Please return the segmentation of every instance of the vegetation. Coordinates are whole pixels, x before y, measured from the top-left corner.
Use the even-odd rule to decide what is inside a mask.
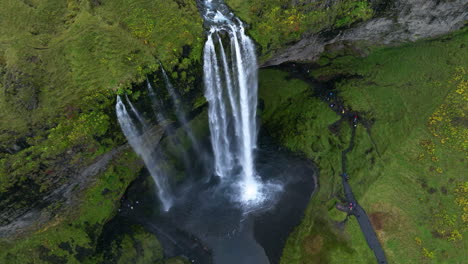
[[[46,0],[42,1],[3,1],[0,10],[0,80],[0,87],[4,92],[0,98],[0,185],[0,195],[14,187],[18,189],[26,182],[32,182],[42,194],[53,187],[49,182],[57,182],[65,175],[59,170],[65,166],[81,167],[87,164],[100,154],[122,143],[123,139],[115,120],[113,109],[115,94],[131,88],[131,84],[145,81],[145,75],[156,70],[160,61],[171,71],[186,71],[192,66],[200,63],[202,36],[201,20],[194,2],[190,1],[94,1],[73,1]],[[181,75],[187,85],[193,85],[193,70]]]
[[[116,94],[126,92],[136,98],[145,91],[138,85],[159,68],[161,63],[177,82],[185,84],[179,87],[184,93],[193,90],[198,75],[203,41],[202,21],[194,1],[184,0],[42,0],[38,1],[1,1],[0,6],[0,135],[0,213],[9,208],[22,209],[31,207],[59,186],[74,180],[74,176],[105,153],[126,142],[115,119],[114,107]],[[2,241],[0,247],[0,263],[84,263],[97,263],[91,260],[101,228],[114,214],[121,196],[140,168],[133,153],[126,152],[102,174],[96,178],[94,184],[81,194],[83,201],[79,204],[65,205],[58,202],[48,205],[42,212],[56,214],[52,221],[38,231],[11,241]],[[110,189],[110,193],[103,195],[103,189]],[[4,224],[10,220],[2,218],[0,224]]]
[[[327,31],[335,30],[348,27],[357,22],[368,20],[372,17],[373,12],[368,1],[364,0],[346,0],[334,1],[333,5],[326,1],[319,1],[301,0],[297,1],[283,0],[265,0],[255,1],[227,0],[226,3],[235,11],[236,15],[249,24],[250,28],[249,33],[252,38],[259,44],[261,51],[262,59],[266,59],[273,54],[275,50],[286,47],[284,46],[291,42],[298,41],[304,33],[316,33]]]
[[[137,99],[144,91],[140,85],[149,75],[157,85],[163,83],[155,72],[163,65],[182,94],[188,95],[199,85],[203,29],[195,0],[54,0],[20,1],[6,0],[0,3],[0,183],[0,212],[7,208],[26,208],[71,179],[77,172],[125,141],[116,122],[114,108],[116,94],[127,93]],[[467,29],[440,39],[424,41],[393,48],[374,48],[367,58],[359,58],[345,54],[325,54],[319,62],[323,67],[312,71],[310,77],[320,80],[336,80],[334,85],[348,107],[359,112],[371,129],[358,125],[355,148],[349,155],[350,181],[359,200],[370,216],[391,263],[462,263],[466,257],[460,253],[467,247],[468,205],[468,180],[465,175],[468,143],[467,113],[468,55],[466,49]],[[262,116],[265,129],[291,150],[302,153],[320,166],[320,188],[311,202],[302,223],[289,238],[285,248],[282,263],[352,263],[373,263],[374,259],[354,218],[350,218],[343,231],[336,228],[336,222],[344,220],[345,214],[334,209],[334,205],[341,197],[340,177],[341,151],[350,141],[350,128],[324,103],[313,96],[309,83],[290,77],[283,71],[268,69],[260,71],[260,94],[265,106]],[[158,240],[143,229],[136,227],[112,241],[109,249],[98,250],[98,239],[104,225],[115,215],[121,196],[141,168],[134,153],[128,149],[119,153],[107,168],[85,189],[79,191],[80,203],[72,204],[50,203],[44,212],[53,213],[52,220],[26,236],[0,240],[0,263],[96,263],[108,261],[119,263],[186,263],[181,257],[164,261]],[[329,6],[327,1],[295,0],[266,0],[252,1],[226,0],[235,12],[250,25],[249,33],[259,45],[263,60],[305,34],[318,34],[341,29],[371,18],[374,13],[367,0],[340,0]],[[193,99],[193,109],[206,103],[201,96]],[[177,165],[169,162],[167,166],[177,170]],[[201,127],[195,133],[204,133],[206,127]],[[185,137],[181,144],[190,145]],[[206,119],[196,120],[206,125]],[[174,149],[169,155],[178,155]]]
[[[348,107],[359,112],[362,119],[368,120],[370,130],[358,124],[355,149],[348,154],[348,162],[350,181],[356,196],[369,215],[390,263],[463,263],[465,256],[460,254],[466,246],[466,185],[465,166],[467,154],[466,146],[466,101],[465,92],[468,55],[464,47],[468,37],[466,29],[457,33],[435,40],[429,40],[392,48],[377,48],[366,58],[334,54],[325,54],[323,59],[331,63],[327,66],[311,71],[311,77],[322,80],[333,80],[333,76],[345,76],[334,81],[334,85]],[[349,124],[342,123],[338,132],[331,126],[338,118],[325,103],[313,98],[304,85],[297,85],[285,78],[285,74],[274,70],[261,70],[260,95],[264,99],[267,112],[262,116],[266,129],[288,148],[302,153],[316,162],[320,168],[320,188],[311,202],[302,223],[289,238],[283,253],[282,263],[344,263],[371,263],[375,261],[353,217],[342,232],[336,228],[335,221],[342,221],[346,215],[333,208],[342,195],[338,174],[341,169],[340,153],[349,141]]]

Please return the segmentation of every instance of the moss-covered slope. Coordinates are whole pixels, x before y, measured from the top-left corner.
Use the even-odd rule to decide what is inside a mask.
[[[36,224],[36,218],[28,220],[32,225],[17,231],[22,235],[13,239],[10,232],[0,232],[0,237],[5,238],[0,245],[0,263],[77,263],[92,259],[101,228],[115,213],[120,197],[141,167],[133,153],[127,150],[118,154],[104,172],[93,176],[86,188],[74,188],[64,194],[79,197],[83,201],[70,204],[54,200],[55,191],[80,179],[81,172],[91,164],[98,162],[103,155],[125,143],[114,113],[115,95],[126,91],[136,99],[144,90],[138,84],[144,81],[147,75],[157,70],[161,62],[183,92],[193,90],[199,74],[203,32],[202,23],[195,1],[187,0],[42,0],[20,1],[0,1],[0,227],[12,225],[15,221],[31,212],[41,212],[41,222]]]
[[[466,191],[466,159],[467,155],[466,140],[467,133],[466,121],[467,101],[466,94],[468,53],[465,46],[468,39],[466,30],[435,40],[424,41],[400,47],[374,50],[366,59],[329,53],[323,61],[326,65],[310,71],[310,76],[322,81],[331,80],[348,108],[358,111],[370,129],[358,124],[355,149],[348,155],[350,182],[360,203],[367,211],[382,243],[390,263],[463,263],[465,257],[459,253],[467,246]],[[334,208],[334,204],[342,197],[339,174],[341,165],[340,154],[349,141],[349,124],[342,124],[337,133],[336,126],[330,126],[339,118],[326,103],[312,97],[312,92],[297,80],[286,80],[287,74],[272,70],[261,70],[260,75],[260,93],[265,102],[263,121],[267,130],[286,146],[295,151],[300,151],[320,165],[320,189],[310,204],[303,222],[290,237],[285,248],[282,263],[374,263],[375,259],[367,246],[356,221],[352,217],[342,230],[335,224],[346,216]],[[338,81],[333,81],[336,76],[352,76]]]
[[[8,198],[7,192],[20,193],[24,189],[34,190],[37,195],[44,195],[99,155],[124,142],[116,122],[113,109],[115,94],[131,87],[132,83],[142,82],[147,74],[156,70],[160,61],[179,78],[189,87],[193,86],[194,74],[189,68],[200,63],[203,28],[196,6],[193,1],[71,1],[43,0],[39,1],[2,1],[0,8],[0,118],[0,195]]]

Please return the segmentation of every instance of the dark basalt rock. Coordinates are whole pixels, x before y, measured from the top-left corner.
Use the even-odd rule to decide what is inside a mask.
[[[350,28],[342,30],[304,36],[301,40],[279,52],[270,59],[265,62],[262,66],[272,66],[291,61],[300,62],[315,62],[327,48],[333,50],[340,49],[344,49],[348,46],[355,46],[355,42],[360,46],[383,45],[392,45],[415,41],[419,39],[434,37],[442,35],[462,28],[468,20],[468,2],[464,0],[395,0],[391,1],[379,0],[375,0],[371,2],[375,13],[375,18],[355,25]]]

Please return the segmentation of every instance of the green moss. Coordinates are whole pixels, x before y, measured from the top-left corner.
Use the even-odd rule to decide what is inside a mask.
[[[279,112],[282,110],[281,106],[286,103],[291,101],[295,97],[305,92],[308,88],[308,84],[296,79],[291,79],[287,80],[288,74],[285,72],[269,69],[264,69],[259,72],[259,86],[263,88],[259,90],[259,96],[264,103],[264,110],[262,113],[262,119],[267,120],[274,117],[275,112]]]
[[[463,70],[467,68],[468,54],[464,46],[468,37],[466,29],[437,40],[422,41],[398,47],[374,49],[367,58],[347,56],[327,56],[331,63],[310,73],[317,78],[324,79],[339,75],[356,76],[335,83],[340,95],[352,109],[361,112],[361,117],[374,122],[370,131],[359,125],[356,132],[356,146],[348,156],[348,170],[355,195],[370,216],[390,263],[422,262],[437,263],[463,262],[463,257],[458,254],[466,244],[466,224],[463,217],[463,208],[453,194],[458,186],[468,179],[463,174],[467,151],[459,147],[465,142],[460,140],[467,131],[459,123],[446,121],[463,119],[460,102],[465,94],[463,90],[467,77]],[[320,166],[320,188],[311,202],[302,223],[289,238],[283,253],[282,263],[320,263],[323,259],[328,263],[371,263],[375,261],[356,223],[351,222],[346,226],[344,236],[337,236],[335,246],[323,247],[319,250],[310,250],[310,245],[318,241],[313,239],[319,232],[323,238],[336,232],[325,227],[344,216],[332,207],[342,193],[338,175],[341,170],[341,151],[349,141],[349,126],[343,127],[338,135],[331,134],[327,127],[338,119],[324,103],[307,97],[307,92],[294,96],[289,100],[282,100],[302,90],[300,85],[292,85],[285,79],[277,85],[260,80],[260,94],[274,96],[265,101],[266,112],[274,114],[263,115],[265,127],[282,143],[292,149],[304,153]],[[262,79],[273,78],[273,74],[259,74]],[[274,105],[282,101],[274,110],[268,109],[268,105]],[[451,141],[441,142],[449,132]],[[449,105],[459,106],[452,111]],[[276,95],[272,91],[285,91]],[[441,115],[444,121],[437,121]]]
[[[46,179],[50,177],[64,177],[68,175],[55,175],[65,167],[72,167],[85,166],[96,157],[109,150],[122,140],[121,136],[116,127],[112,114],[108,112],[114,104],[113,96],[109,99],[110,90],[107,94],[98,93],[83,98],[80,106],[70,106],[65,112],[66,117],[60,120],[58,125],[46,131],[40,131],[33,137],[27,138],[28,148],[14,154],[0,154],[0,160],[5,165],[0,168],[0,191],[5,191],[14,186],[20,186],[22,181],[31,180],[40,186],[41,192],[48,191],[52,187],[51,183],[56,179]],[[65,158],[69,162],[65,166],[63,163]]]

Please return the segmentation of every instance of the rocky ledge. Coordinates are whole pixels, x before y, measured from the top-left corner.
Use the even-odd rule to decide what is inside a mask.
[[[372,5],[375,12],[374,18],[360,23],[343,30],[304,35],[299,41],[277,52],[275,56],[263,63],[262,67],[277,65],[286,62],[315,62],[325,50],[338,50],[351,48],[362,56],[365,52],[356,47],[366,47],[376,45],[393,45],[415,41],[419,39],[439,36],[462,28],[468,22],[468,1],[464,0],[398,0],[394,1],[378,0],[373,0]]]

